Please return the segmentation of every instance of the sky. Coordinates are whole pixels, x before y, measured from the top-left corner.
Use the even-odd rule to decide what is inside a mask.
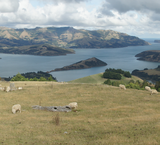
[[[12,28],[24,28],[47,27],[73,27],[76,29],[96,30],[99,29],[108,30],[112,30],[124,33],[142,38],[160,38],[160,0],[0,0],[0,26]]]

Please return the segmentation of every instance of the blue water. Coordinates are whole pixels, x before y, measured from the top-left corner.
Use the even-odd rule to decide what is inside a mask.
[[[120,68],[123,70],[132,72],[135,68],[141,70],[145,68],[152,69],[156,68],[160,63],[154,62],[140,61],[134,56],[137,54],[143,51],[150,50],[160,50],[160,44],[156,43],[153,42],[154,39],[145,39],[153,45],[145,46],[133,46],[120,48],[94,49],[75,49],[75,54],[70,54],[63,56],[42,56],[24,55],[4,54],[0,54],[0,67],[0,77],[12,77],[12,76],[17,74],[18,73],[35,72],[40,71],[48,71],[63,67],[67,65],[70,65],[81,60],[84,60],[93,57],[95,57],[107,63],[109,65],[102,67],[96,67],[88,69],[76,70],[62,71],[56,72],[52,72],[53,77],[56,77],[58,81],[68,81],[98,73],[104,72],[106,68]]]

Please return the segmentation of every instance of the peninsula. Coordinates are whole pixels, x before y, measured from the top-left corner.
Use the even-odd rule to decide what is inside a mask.
[[[135,56],[135,57],[139,57],[138,60],[141,60],[155,62],[160,62],[160,50],[147,50],[149,51],[144,51],[136,55]]]
[[[65,66],[61,68],[57,68],[53,70],[46,72],[48,73],[58,71],[74,70],[77,69],[83,69],[95,67],[105,66],[108,64],[94,57],[84,60],[82,60],[78,62],[68,66]]]
[[[132,71],[132,75],[138,76],[140,78],[144,80],[149,80],[155,83],[158,81],[160,81],[160,64],[158,67],[154,69],[150,69],[146,68],[143,70],[137,70],[137,69]]]

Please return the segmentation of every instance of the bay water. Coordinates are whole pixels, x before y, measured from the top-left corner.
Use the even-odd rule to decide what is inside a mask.
[[[122,70],[131,72],[135,69],[143,70],[145,68],[152,69],[157,68],[160,63],[159,62],[155,62],[141,61],[136,59],[135,55],[143,51],[150,50],[160,50],[160,44],[158,43],[154,43],[153,40],[155,39],[144,39],[147,41],[151,43],[151,45],[145,46],[132,46],[119,48],[87,49],[73,49],[75,50],[75,54],[69,54],[62,56],[42,56],[26,55],[4,54],[0,54],[0,67],[0,77],[12,77],[18,73],[24,73],[31,72],[44,71],[44,72],[53,70],[56,68],[60,68],[65,66],[70,65],[79,61],[88,59],[89,58],[95,57],[107,63],[107,66],[99,67],[95,67],[87,69],[73,70],[63,71],[51,72],[52,76],[57,78],[56,79],[60,82],[61,81],[69,81],[87,76],[103,72],[108,68],[122,69]]]

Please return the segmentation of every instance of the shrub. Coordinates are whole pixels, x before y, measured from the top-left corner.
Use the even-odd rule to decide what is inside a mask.
[[[108,79],[103,83],[105,84],[112,85],[112,81],[111,83],[110,79]]]
[[[160,92],[160,81],[157,81],[155,85],[155,89]]]
[[[47,81],[46,78],[42,77],[40,77],[39,81]]]
[[[48,81],[55,81],[52,77],[51,75],[48,79]]]
[[[112,86],[119,86],[120,83],[116,81],[113,81],[112,84]]]
[[[126,88],[129,88],[138,89],[139,91],[140,87],[138,84],[132,83],[130,83],[126,85]]]
[[[121,75],[120,74],[108,71],[109,72],[104,72],[103,74],[103,78],[111,79],[115,79],[120,80],[121,79]]]
[[[127,72],[124,72],[124,76],[130,78],[131,78],[131,75],[129,71],[125,71]]]
[[[145,79],[141,85],[141,88],[146,88],[144,87],[149,85],[147,81]]]
[[[129,83],[134,83],[134,80],[130,80]]]
[[[10,80],[12,81],[28,81],[28,78],[26,78],[19,73]]]

